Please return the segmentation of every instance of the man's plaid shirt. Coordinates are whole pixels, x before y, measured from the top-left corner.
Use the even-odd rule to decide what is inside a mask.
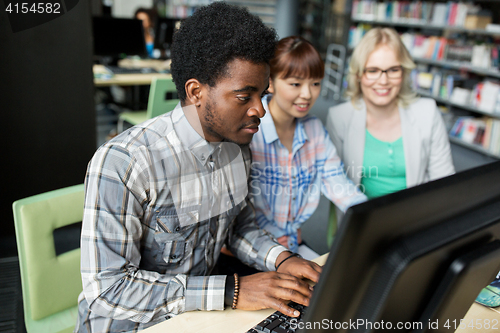
[[[185,311],[200,310],[224,310],[224,298],[225,276],[209,276],[224,244],[243,262],[263,270],[274,270],[276,257],[285,249],[256,226],[254,209],[247,196],[247,182],[250,170],[251,156],[248,148],[225,142],[216,144],[208,143],[193,129],[179,104],[172,112],[150,120],[123,133],[101,147],[96,153],[89,164],[86,177],[86,193],[81,242],[81,266],[83,291],[79,298],[79,319],[75,330],[79,332],[134,332],[153,325]]]

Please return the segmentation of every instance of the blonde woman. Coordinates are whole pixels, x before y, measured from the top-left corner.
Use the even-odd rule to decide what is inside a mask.
[[[444,123],[434,100],[427,98],[418,98],[411,89],[409,75],[415,65],[396,31],[389,28],[374,28],[365,35],[353,52],[350,64],[347,94],[352,100],[330,108],[327,120],[327,129],[340,157],[344,162],[344,167],[349,178],[364,191],[369,199],[391,193],[454,173],[450,147]]]

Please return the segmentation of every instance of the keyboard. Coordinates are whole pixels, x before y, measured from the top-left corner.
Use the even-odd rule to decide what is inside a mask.
[[[113,66],[106,66],[106,68],[114,74],[141,74],[158,73],[157,69],[151,68],[129,68]]]
[[[301,313],[298,317],[290,317],[281,313],[282,312],[277,311],[272,314],[255,326],[246,333],[295,333],[299,322],[302,322],[307,307],[296,303],[292,302],[287,305],[297,310]]]

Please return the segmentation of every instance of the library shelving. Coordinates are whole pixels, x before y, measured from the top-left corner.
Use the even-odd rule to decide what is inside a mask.
[[[446,61],[440,60],[436,60],[420,57],[413,57],[413,60],[417,63],[432,65],[447,68],[459,70],[464,70],[470,73],[473,73],[489,77],[500,78],[500,71],[496,68],[486,68],[476,67],[469,64],[471,63],[465,62]]]
[[[429,73],[440,73],[443,81],[447,75],[462,74],[467,78],[471,77],[468,87],[472,100],[477,86],[481,81],[499,85],[500,73],[499,59],[500,47],[500,19],[497,8],[500,1],[478,1],[466,3],[457,1],[352,1],[351,28],[349,39],[349,50],[353,48],[368,29],[375,26],[391,26],[399,32],[413,57],[418,69],[426,68]],[[500,121],[500,114],[498,106],[491,110],[483,109],[472,103],[459,103],[451,99],[452,91],[443,91],[439,89],[416,89],[419,95],[435,99],[438,104],[444,106],[450,111],[453,121],[461,121],[460,116],[467,115],[479,119],[494,119],[495,124]],[[450,134],[450,142],[499,160],[500,154],[498,150],[489,148],[476,140],[472,143]],[[426,53],[407,46],[415,41],[415,47],[422,47],[422,37],[435,39],[427,43],[431,45]],[[455,45],[469,47],[468,52],[473,55],[463,60],[454,48]],[[486,62],[472,58],[478,45],[485,49],[484,56],[488,58]],[[491,137],[483,141],[499,140],[499,134],[489,133]],[[442,50],[438,50],[439,43],[443,43]]]
[[[420,96],[432,98],[436,100],[436,102],[450,106],[458,108],[479,114],[480,114],[491,117],[500,119],[500,114],[498,113],[493,113],[486,111],[481,110],[472,106],[467,105],[463,104],[455,103],[449,100],[436,96],[435,96],[428,92],[424,90],[418,89],[417,92]]]
[[[354,23],[362,23],[397,27],[422,29],[437,30],[441,31],[445,30],[455,32],[471,34],[475,35],[479,35],[500,36],[500,31],[491,31],[484,29],[470,29],[463,27],[458,26],[436,25],[430,24],[426,22],[420,21],[414,21],[410,20],[404,21],[378,20],[373,20],[358,18],[353,17],[351,21]]]
[[[449,137],[450,142],[469,149],[480,153],[493,158],[498,159],[500,158],[499,155],[491,152],[479,145],[478,144],[468,143],[462,140],[451,135],[447,136]]]

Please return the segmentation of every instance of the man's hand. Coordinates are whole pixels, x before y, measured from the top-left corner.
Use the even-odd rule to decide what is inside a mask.
[[[319,279],[319,276],[322,270],[321,266],[311,261],[306,260],[295,256],[291,258],[291,253],[287,251],[281,253],[278,257],[276,261],[277,266],[279,266],[277,272],[289,274],[301,279],[306,279],[310,280],[314,283],[317,283]],[[282,264],[280,263],[286,259]],[[290,257],[289,259],[286,258]]]
[[[286,260],[279,268],[279,272],[268,272],[240,277],[239,288],[239,295],[237,305],[237,309],[252,310],[257,310],[267,308],[273,308],[288,316],[297,317],[299,312],[286,305],[290,300],[308,307],[309,301],[312,294],[312,287],[304,280],[307,279],[317,284],[321,271],[321,267],[315,263],[297,257],[293,257]],[[286,250],[278,256],[276,263],[278,264],[292,254]]]
[[[237,309],[250,310],[258,310],[268,308],[273,308],[288,316],[295,317],[299,315],[298,311],[287,306],[288,301],[293,301],[307,306],[312,293],[312,289],[306,281],[290,275],[274,272],[264,272],[246,276],[239,277],[239,294],[237,304]]]

